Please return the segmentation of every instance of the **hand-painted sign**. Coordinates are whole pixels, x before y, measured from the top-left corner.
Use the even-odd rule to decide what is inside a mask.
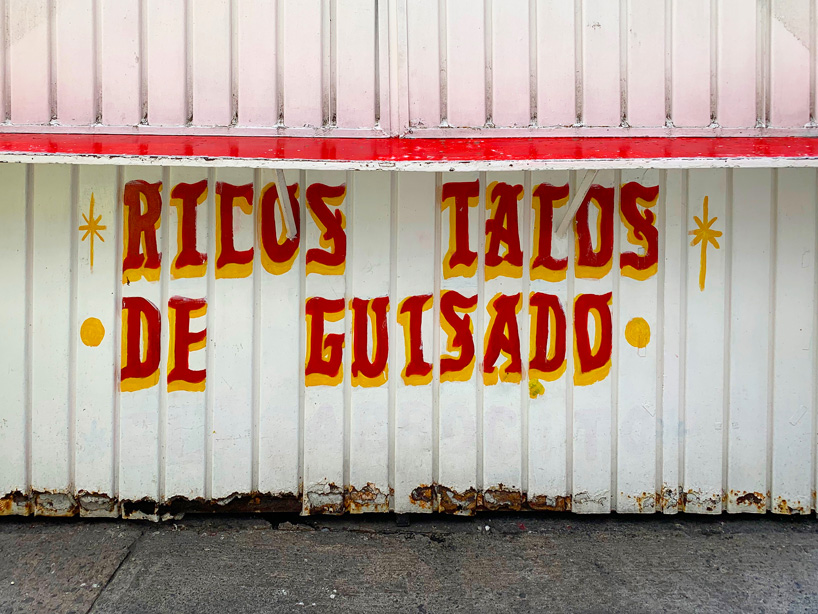
[[[439,293],[439,322],[448,352],[439,357],[440,381],[469,381],[477,365],[486,387],[502,382],[520,383],[526,367],[532,380],[554,381],[564,373],[569,345],[574,351],[574,385],[585,386],[604,379],[610,371],[612,352],[612,292],[575,294],[569,307],[555,294],[539,291],[529,292],[527,316],[522,315],[523,293],[496,293],[485,300],[489,317],[482,349],[475,346],[473,317],[478,303],[475,293],[447,287]],[[524,186],[496,181],[485,187],[484,253],[478,256],[473,228],[482,187],[478,180],[443,183],[439,202],[449,230],[442,262],[442,280],[483,277],[484,282],[500,278],[565,281],[569,257],[553,253],[554,213],[568,203],[569,185],[534,185],[530,200],[534,218],[532,258],[524,263],[519,202],[524,198]],[[387,383],[390,337],[387,316],[391,306],[389,296],[351,297],[307,296],[305,305],[306,343],[304,381],[306,386],[338,386],[342,381],[346,333],[331,326],[351,313],[351,385],[376,388]],[[654,208],[660,188],[631,182],[622,185],[618,216],[627,230],[627,245],[620,246],[618,262],[614,262],[616,208],[614,187],[591,185],[574,219],[574,276],[578,279],[600,279],[616,267],[622,276],[644,281],[657,273],[659,247]],[[140,280],[159,281],[161,266],[170,266],[171,279],[205,277],[209,261],[206,247],[197,243],[198,210],[207,197],[207,181],[179,183],[170,189],[170,205],[177,210],[177,249],[170,262],[163,260],[156,234],[162,223],[163,183],[133,180],[124,185],[122,282],[127,285]],[[253,275],[254,245],[238,245],[234,230],[237,216],[256,216],[262,274],[281,275],[291,270],[301,246],[300,185],[288,186],[288,202],[296,228],[290,239],[276,185],[271,182],[256,195],[252,184],[215,183],[215,279],[244,278]],[[162,326],[160,308],[145,297],[127,296],[122,301],[122,342],[121,391],[134,391],[159,384]],[[335,276],[345,274],[347,249],[346,218],[343,209],[347,186],[312,183],[306,189],[306,209],[319,235],[319,245],[306,250],[306,275]],[[207,329],[196,324],[207,312],[207,297],[172,296],[168,301],[169,340],[167,390],[204,391],[207,370],[190,368],[190,354],[206,347]],[[429,293],[398,298],[397,320],[402,329],[405,360],[400,375],[406,385],[429,384],[434,367],[430,350],[422,343],[423,320],[432,317],[433,285],[429,279]],[[636,317],[626,329],[626,340],[637,348],[646,346],[651,336],[647,321]],[[523,345],[520,318],[530,317],[529,338]],[[92,212],[83,231],[96,232],[91,228]],[[704,246],[715,239],[695,237]],[[543,390],[534,386],[532,396]]]

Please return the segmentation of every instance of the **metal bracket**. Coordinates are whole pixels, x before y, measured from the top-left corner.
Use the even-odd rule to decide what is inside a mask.
[[[582,178],[565,214],[559,224],[556,231],[557,236],[564,237],[569,226],[575,215],[585,198],[586,194],[598,175],[599,170],[586,171]]]
[[[284,173],[282,169],[275,169],[275,182],[285,226],[286,235],[288,239],[292,239],[296,237],[296,225],[289,202],[289,194]]]

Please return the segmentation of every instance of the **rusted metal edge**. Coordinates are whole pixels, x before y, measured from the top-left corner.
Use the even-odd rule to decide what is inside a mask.
[[[224,498],[209,500],[201,498],[174,497],[161,503],[148,497],[138,500],[118,499],[104,493],[81,491],[75,494],[62,492],[36,491],[29,493],[16,491],[0,497],[0,516],[15,515],[29,515],[55,517],[121,517],[127,519],[143,519],[155,521],[179,518],[186,513],[292,513],[301,511],[300,497],[291,493],[266,493],[234,494]]]
[[[155,521],[177,519],[188,513],[300,513],[310,515],[332,515],[368,513],[386,513],[393,509],[394,491],[383,492],[370,482],[361,488],[343,487],[331,483],[318,490],[308,491],[303,498],[295,493],[235,493],[227,497],[210,500],[177,496],[162,502],[147,498],[137,500],[119,499],[103,493],[81,491],[77,494],[50,491],[10,492],[0,497],[0,516],[97,517],[140,519]],[[572,495],[534,496],[501,485],[481,491],[471,488],[461,491],[437,484],[421,484],[409,494],[410,505],[419,512],[433,512],[457,515],[472,515],[479,512],[518,511],[571,512],[573,500]],[[645,492],[628,498],[635,501],[634,511],[641,514],[686,512],[695,514],[742,513],[809,514],[813,512],[811,501],[790,500],[778,497],[771,500],[768,493],[732,490],[722,495],[708,495],[692,489],[685,490],[666,487],[662,493]]]

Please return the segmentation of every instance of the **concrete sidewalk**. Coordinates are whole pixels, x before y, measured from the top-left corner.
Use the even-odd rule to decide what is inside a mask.
[[[105,614],[290,612],[304,610],[336,612],[609,612],[651,612],[671,609],[680,612],[818,612],[818,525],[814,517],[593,517],[517,514],[473,518],[413,517],[410,528],[397,528],[393,517],[328,518],[191,516],[175,523],[155,524],[126,521],[94,521],[3,518],[0,522],[0,613],[67,612]]]

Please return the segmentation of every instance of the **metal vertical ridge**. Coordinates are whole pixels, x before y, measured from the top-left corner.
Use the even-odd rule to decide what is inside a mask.
[[[575,32],[574,45],[575,55],[574,57],[575,63],[575,126],[582,126],[584,122],[584,60],[583,37],[583,0],[574,0],[574,5],[575,17],[574,24]]]
[[[149,62],[148,51],[148,43],[147,4],[147,0],[139,0],[138,9],[139,33],[139,77],[140,81],[139,88],[140,106],[141,110],[139,123],[142,125],[148,125],[149,121],[148,78],[148,66]]]
[[[215,372],[215,357],[214,346],[216,334],[214,328],[216,310],[218,309],[215,290],[216,244],[216,231],[208,232],[208,254],[213,255],[207,259],[207,300],[206,327],[208,331],[206,339],[206,371],[212,379]],[[205,479],[204,490],[206,499],[212,498],[213,488],[213,469],[214,459],[213,432],[215,401],[215,388],[212,384],[205,387],[205,469],[204,473]],[[215,200],[215,169],[211,168],[207,172],[208,191],[207,196],[208,217],[215,230],[215,222],[217,214]]]
[[[32,421],[32,400],[33,332],[33,289],[34,285],[33,268],[34,249],[33,240],[34,227],[33,202],[34,179],[33,175],[34,169],[34,164],[26,164],[25,210],[25,218],[26,236],[25,241],[26,251],[25,264],[26,268],[25,287],[25,320],[26,324],[24,357],[25,369],[25,439],[24,447],[25,457],[26,490],[30,495],[33,487],[32,470],[32,434],[33,428]]]
[[[351,465],[350,460],[351,438],[352,400],[351,364],[352,360],[352,325],[351,302],[353,297],[354,245],[355,193],[354,173],[348,170],[345,174],[346,196],[346,235],[347,239],[346,256],[346,262],[344,274],[344,338],[342,367],[343,371],[342,383],[343,389],[343,494],[345,504],[351,481]]]
[[[734,176],[733,169],[726,169],[725,230],[729,228],[731,232],[724,232],[722,238],[725,257],[725,270],[724,274],[725,286],[723,319],[724,323],[723,368],[722,448],[722,488],[721,499],[724,511],[728,504],[729,480],[729,463],[731,419],[730,405],[731,401],[731,370],[730,351],[732,332],[732,277],[734,222],[733,210],[734,200]]]
[[[261,259],[260,232],[261,196],[263,185],[261,174],[262,170],[257,168],[253,170],[253,193],[254,197],[253,218],[253,273],[252,277],[253,309],[252,368],[252,381],[251,402],[252,410],[251,433],[251,492],[258,492],[260,480],[260,444],[261,358],[261,286],[259,273],[262,269]],[[282,208],[288,206],[288,195],[279,196]]]
[[[297,258],[299,275],[299,366],[298,370],[299,392],[298,425],[298,487],[301,493],[306,496],[304,483],[305,469],[305,418],[306,406],[305,383],[306,340],[306,234],[303,225],[299,235],[299,249]],[[306,224],[306,196],[307,184],[306,171],[302,170],[299,173],[299,200],[300,217],[302,225]]]
[[[435,175],[435,206],[434,251],[433,330],[432,336],[433,340],[433,375],[432,388],[433,392],[432,455],[432,478],[435,485],[439,484],[440,468],[440,358],[441,331],[440,298],[441,294],[442,230],[442,174],[438,171]],[[438,503],[436,490],[433,494],[433,509],[437,509]]]
[[[574,388],[573,384],[574,370],[574,310],[575,282],[575,242],[569,234],[567,256],[566,284],[567,288],[566,321],[568,329],[566,333],[566,433],[566,490],[564,494],[569,497],[573,497],[574,467],[573,449],[574,431]],[[577,176],[576,171],[569,171],[569,204],[577,195]],[[570,338],[570,348],[567,342]]]
[[[818,512],[818,473],[818,377],[814,374],[818,373],[818,343],[813,343],[813,354],[812,358],[813,364],[813,397],[811,439],[812,444],[810,447],[811,453],[811,509]],[[813,294],[813,337],[818,337],[818,250],[813,249],[814,259],[813,265],[814,269]],[[816,208],[815,225],[815,239],[818,243],[818,169],[815,173],[816,199],[814,203]],[[814,31],[815,21],[812,22]]]
[[[493,64],[493,0],[483,0],[484,35],[483,39],[484,53],[484,83],[485,127],[494,127]]]
[[[538,79],[538,50],[537,27],[537,0],[529,0],[528,11],[529,29],[528,33],[529,47],[529,94],[530,116],[530,126],[537,127],[539,119],[538,116],[539,92]]]
[[[659,201],[657,205],[659,215],[656,218],[659,248],[657,274],[657,332],[656,336],[657,352],[656,384],[655,457],[655,508],[657,512],[664,511],[659,502],[663,500],[664,484],[664,398],[663,393],[665,364],[664,360],[665,346],[665,320],[666,246],[667,186],[667,170],[659,170]]]
[[[118,263],[114,268],[114,299],[115,303],[113,363],[115,367],[114,388],[114,402],[112,422],[113,439],[112,444],[113,467],[112,476],[112,492],[118,501],[120,493],[120,464],[121,460],[120,443],[121,417],[121,367],[122,317],[115,315],[120,312],[122,304],[122,270],[121,263],[124,239],[123,235],[122,202],[124,187],[123,167],[117,165],[115,194],[116,202],[114,209],[114,230],[115,244],[114,253]]]
[[[48,51],[48,71],[49,93],[50,123],[56,123],[58,116],[58,97],[57,74],[56,7],[56,0],[47,0],[47,29]]]
[[[681,236],[680,299],[680,349],[679,366],[680,370],[679,387],[679,431],[678,438],[679,486],[679,510],[684,512],[686,468],[686,395],[687,373],[686,363],[687,355],[687,314],[688,310],[687,289],[688,261],[689,244],[687,231],[689,199],[689,170],[682,170],[682,189],[681,202],[682,206],[680,230]]]
[[[774,426],[775,370],[775,338],[777,273],[778,225],[778,184],[779,174],[777,169],[773,169],[771,185],[771,211],[770,230],[771,234],[770,259],[771,283],[769,305],[770,323],[768,335],[768,354],[770,358],[768,365],[767,433],[766,458],[766,498],[767,510],[772,510]]]
[[[664,93],[665,115],[665,123],[666,127],[673,127],[673,28],[673,16],[674,0],[665,0],[664,27],[665,52],[664,59]]]
[[[447,0],[438,0],[438,41],[439,63],[440,110],[440,126],[448,126],[448,42],[447,29],[448,13]]]
[[[711,125],[718,125],[718,113],[719,91],[718,87],[719,79],[720,58],[718,46],[719,20],[719,0],[710,0],[710,115]]]
[[[532,201],[532,171],[525,171],[523,182],[523,208],[525,213],[522,217],[522,250],[523,254],[522,279],[522,304],[521,308],[522,324],[520,351],[522,366],[522,377],[520,385],[521,409],[521,481],[520,488],[525,497],[529,490],[530,456],[530,442],[529,423],[530,403],[529,384],[530,380],[529,365],[530,358],[528,348],[521,341],[530,339],[531,330],[530,323],[530,267],[532,247],[531,220],[533,214]]]
[[[229,7],[229,19],[230,23],[229,40],[229,70],[230,92],[230,125],[235,127],[239,122],[239,70],[238,31],[238,11],[237,0],[230,0]]]
[[[3,22],[2,26],[3,72],[2,94],[3,102],[3,121],[7,123],[11,122],[11,64],[10,41],[10,15],[9,0],[0,0],[0,9],[2,10]]]
[[[194,95],[193,78],[194,80],[193,59],[194,50],[193,47],[193,11],[191,5],[192,0],[184,0],[184,16],[185,21],[184,28],[185,71],[185,94],[186,116],[186,125],[191,126],[194,121],[194,105],[193,103]]]
[[[629,124],[628,94],[629,96],[628,83],[629,53],[628,52],[628,31],[629,25],[628,0],[619,0],[619,45],[620,63],[619,67],[620,71],[620,125],[626,128]]]
[[[396,481],[396,460],[397,430],[396,426],[397,378],[399,377],[397,365],[397,314],[399,303],[399,299],[397,295],[397,265],[398,201],[400,176],[395,173],[390,173],[390,253],[389,300],[388,339],[392,340],[389,344],[388,368],[388,478],[390,509],[395,510],[394,496]]]
[[[613,237],[613,244],[612,265],[610,273],[612,280],[611,292],[612,296],[612,344],[610,377],[611,381],[611,410],[610,414],[611,426],[610,430],[611,438],[610,458],[611,462],[610,479],[610,511],[616,511],[618,504],[618,486],[619,414],[619,374],[620,302],[620,273],[617,271],[621,248],[621,238],[619,230],[615,229]],[[621,204],[621,187],[622,183],[621,170],[616,170],[614,174],[614,220],[619,216]]]
[[[475,347],[476,394],[476,418],[477,460],[476,483],[477,491],[481,492],[485,489],[484,478],[485,437],[484,430],[484,402],[483,365],[482,358],[484,351],[486,297],[485,292],[485,232],[487,197],[487,172],[479,172],[479,194],[477,244],[477,307],[475,311],[474,341]]]
[[[170,266],[161,266],[160,271],[160,303],[159,308],[161,315],[161,351],[159,386],[158,447],[158,478],[157,482],[158,490],[158,502],[163,503],[166,499],[167,458],[168,404],[168,389],[167,385],[169,357],[169,341],[171,333],[169,327],[169,288]],[[160,220],[164,221],[164,227],[162,231],[160,252],[166,261],[173,260],[170,251],[170,234],[169,230],[171,181],[170,172],[170,167],[164,166],[162,170],[162,188],[166,195],[162,200]]]
[[[78,331],[77,327],[78,299],[78,270],[79,266],[78,247],[78,198],[79,169],[78,165],[72,165],[70,179],[71,187],[70,246],[70,273],[69,338],[69,356],[68,375],[69,393],[68,414],[69,418],[68,431],[68,440],[69,486],[71,490],[76,492],[77,410],[77,348]]]
[[[92,10],[93,56],[93,107],[94,123],[98,124],[102,124],[102,72],[101,68],[102,54],[101,46],[102,42],[101,23],[101,15],[100,0],[92,0]]]

